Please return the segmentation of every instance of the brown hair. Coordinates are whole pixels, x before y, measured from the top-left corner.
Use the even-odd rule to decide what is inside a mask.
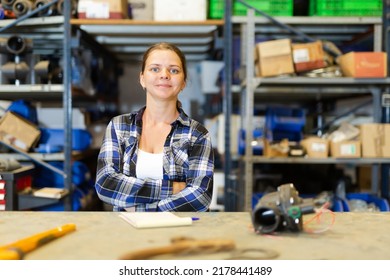
[[[143,56],[142,62],[141,73],[143,73],[145,69],[146,60],[147,60],[151,52],[155,50],[170,50],[176,53],[178,56],[181,62],[183,70],[184,77],[184,81],[188,80],[187,79],[187,72],[186,59],[184,54],[178,47],[173,44],[164,42],[160,42],[153,45],[147,49]]]

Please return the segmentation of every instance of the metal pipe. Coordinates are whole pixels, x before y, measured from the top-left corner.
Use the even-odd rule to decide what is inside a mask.
[[[64,0],[59,0],[57,4],[57,13],[61,15],[64,15]],[[70,14],[71,16],[75,16],[77,9],[77,1],[75,0],[70,0],[71,8]]]
[[[1,0],[1,3],[4,9],[11,10],[12,10],[13,4],[14,4],[16,0]]]
[[[1,66],[1,71],[2,73],[7,79],[12,80],[24,80],[27,76],[30,70],[28,65],[24,62],[14,63],[16,62],[9,62]]]
[[[32,0],[16,0],[13,5],[12,8],[12,10],[17,18],[18,18],[28,13],[33,10],[34,7],[33,2]]]
[[[11,21],[11,23],[1,28],[0,29],[0,33],[1,33],[10,28],[17,25],[21,22],[22,22],[26,19],[32,17],[40,12],[45,9],[52,5],[57,3],[59,1],[57,0],[51,0],[53,1],[49,3],[24,15],[23,15],[15,20]]]
[[[12,36],[8,38],[6,45],[6,50],[10,53],[15,55],[19,55],[32,49],[32,44],[33,44],[31,39],[23,38],[19,36]]]
[[[38,16],[42,17],[45,16],[52,16],[56,14],[57,12],[57,7],[56,5],[52,5],[47,8],[46,8],[38,13]],[[52,2],[52,0],[36,0],[34,4],[34,9],[37,9],[44,6],[45,5]]]
[[[20,154],[21,154],[32,161],[53,171],[61,175],[65,178],[67,178],[67,174],[62,170],[55,167],[56,166],[51,165],[46,162],[36,158],[25,152],[5,142],[1,140],[0,139],[0,144],[1,144],[15,151]]]

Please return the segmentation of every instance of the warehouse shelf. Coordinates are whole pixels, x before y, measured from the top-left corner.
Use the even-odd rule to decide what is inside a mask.
[[[34,40],[34,53],[39,54],[53,54],[62,53],[64,34],[64,16],[53,16],[51,17],[36,17],[24,19],[23,21],[17,21],[13,19],[8,19],[0,20],[0,31],[1,37],[8,37],[16,34],[24,38],[29,38]]]
[[[64,136],[64,170],[52,169],[57,173],[61,175],[64,179],[64,188],[69,189],[71,194],[73,189],[71,179],[71,156],[72,138],[70,133],[72,116],[71,110],[72,106],[71,77],[70,61],[71,55],[71,31],[69,22],[71,6],[69,1],[65,1],[64,6],[64,16],[44,17],[34,17],[34,14],[40,9],[37,9],[17,19],[8,19],[0,21],[0,37],[5,38],[16,35],[24,39],[31,39],[33,43],[33,47],[26,52],[31,58],[40,56],[51,55],[60,57],[63,61],[63,83],[60,85],[49,84],[45,85],[15,83],[15,85],[10,85],[2,82],[0,93],[0,97],[7,100],[13,100],[25,97],[36,102],[43,102],[55,99],[59,101],[64,111],[64,127],[65,131]],[[71,203],[67,203],[66,209],[71,210]],[[15,150],[15,156],[24,152]],[[43,162],[42,164],[48,167],[50,166]],[[51,6],[54,3],[46,4]]]
[[[176,44],[182,49],[188,61],[198,61],[206,59],[213,48],[216,37],[223,24],[223,20],[189,21],[145,21],[125,19],[112,19],[108,20],[90,19],[72,19],[71,24],[81,29],[91,36],[108,51],[116,56],[119,61],[125,61],[140,60],[140,56],[151,44],[164,41]]]
[[[12,85],[2,84],[0,88],[0,100],[15,100],[22,99],[37,102],[38,100],[43,101],[60,101],[62,100],[65,88],[63,84],[34,84]],[[94,96],[88,95],[82,90],[74,87],[72,87],[72,95],[73,101],[78,103],[83,102],[96,103],[96,99]]]
[[[373,118],[375,122],[380,122],[382,112],[381,101],[382,95],[390,86],[390,78],[368,79],[358,79],[342,77],[328,78],[318,78],[294,76],[274,77],[255,77],[254,58],[253,50],[258,33],[264,38],[276,39],[289,37],[294,41],[305,41],[296,34],[290,32],[275,24],[265,17],[254,16],[254,10],[248,10],[248,15],[244,17],[232,17],[233,30],[231,35],[238,33],[241,39],[241,59],[245,77],[241,77],[241,85],[233,87],[235,91],[240,91],[241,121],[241,128],[247,131],[253,131],[253,113],[256,102],[268,103],[275,102],[281,103],[294,101],[299,102],[306,100],[322,101],[326,99],[332,99],[349,98],[359,96],[368,96],[372,97]],[[382,20],[378,17],[330,17],[326,18],[308,17],[274,17],[279,21],[293,27],[318,40],[328,40],[336,43],[353,41],[364,36],[373,36],[373,51],[382,51]],[[239,158],[243,184],[238,184],[242,187],[238,191],[238,207],[247,211],[251,210],[253,187],[254,164],[343,164],[364,165],[368,164],[372,166],[372,191],[377,191],[380,183],[379,168],[381,164],[385,165],[390,163],[389,159],[373,158],[344,159],[334,158],[319,159],[299,158],[269,158],[253,155],[252,149],[246,149],[245,155]],[[245,146],[250,148],[253,138],[252,133],[246,133]]]
[[[383,23],[381,17],[327,17],[305,16],[295,16],[291,17],[272,17],[277,21],[301,32],[311,37],[335,43],[348,42],[355,40],[360,40],[368,36],[374,36],[373,46],[374,50],[381,51],[383,43],[382,37],[383,31]],[[302,38],[277,25],[273,24],[268,18],[260,16],[255,16],[253,22],[255,25],[254,32],[263,36],[267,36],[276,39],[288,36],[294,40],[302,41]],[[247,16],[232,16],[231,21],[235,28],[234,32],[241,32],[240,28],[247,23]]]
[[[12,93],[12,95],[17,94],[31,95],[32,94],[54,94],[63,93],[64,89],[64,86],[60,84],[51,85],[49,84],[35,84],[13,85],[3,84],[0,88],[0,94],[5,95],[1,97],[8,99],[7,98],[7,95],[9,99],[9,94]],[[13,98],[13,96],[10,97]]]
[[[325,159],[309,158],[289,157],[283,158],[281,157],[269,158],[261,156],[252,156],[248,159],[253,163],[286,164],[348,164],[352,165],[383,164],[390,164],[390,159],[386,158],[357,158],[359,159],[353,158],[323,158]],[[242,160],[246,160],[243,157]]]
[[[65,155],[63,152],[53,153],[39,153],[31,152],[26,154],[30,157],[29,159],[28,157],[22,154],[8,153],[0,153],[0,159],[8,159],[12,157],[13,158],[18,161],[23,162],[27,162],[32,160],[30,158],[38,159],[36,160],[43,161],[65,161]],[[92,155],[96,155],[97,151],[93,149],[91,149],[86,151],[80,152],[76,151],[72,151],[72,160],[81,160]]]
[[[174,43],[182,47],[189,60],[200,60],[204,59],[213,47],[214,42],[216,38],[216,34],[221,31],[223,24],[222,20],[191,21],[169,22],[145,21],[138,21],[126,19],[122,19],[118,20],[114,19],[105,20],[93,19],[70,19],[70,23],[74,32],[83,31],[73,38],[71,43],[73,48],[76,48],[88,41],[92,44],[99,47],[100,52],[116,56],[117,60],[122,62],[137,59],[150,44],[165,41]],[[34,53],[42,55],[55,54],[61,55],[64,37],[64,16],[52,16],[48,17],[40,17],[28,18],[13,25],[16,20],[10,19],[0,20],[0,32],[2,37],[6,37],[17,34],[22,37],[29,38],[34,40]],[[81,44],[80,40],[85,40]],[[91,38],[79,37],[84,36]]]

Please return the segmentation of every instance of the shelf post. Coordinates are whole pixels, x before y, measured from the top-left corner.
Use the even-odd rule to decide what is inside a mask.
[[[64,1],[64,8],[63,12],[64,16],[64,33],[63,56],[63,66],[64,76],[63,80],[64,86],[63,102],[64,116],[64,133],[65,137],[64,142],[64,155],[65,159],[64,164],[64,171],[67,175],[64,179],[64,188],[69,189],[69,195],[65,199],[65,203],[64,208],[67,212],[73,210],[73,203],[72,199],[73,195],[72,176],[71,156],[72,150],[72,103],[71,80],[71,26],[70,22],[71,12],[71,1]]]
[[[232,183],[233,177],[232,172],[232,168],[230,136],[232,108],[232,93],[231,91],[232,77],[232,24],[231,20],[232,14],[232,0],[227,0],[225,3],[224,35],[224,60],[225,68],[224,66],[225,97],[223,100],[223,109],[225,118],[225,134],[224,143],[225,147],[224,166],[224,172],[225,176],[224,181],[224,203],[225,211],[234,211],[236,207],[235,205],[236,197],[236,191],[232,188],[236,185]]]
[[[253,151],[252,147],[253,135],[253,125],[254,103],[254,53],[253,49],[255,44],[255,24],[254,19],[255,15],[254,10],[248,8],[247,13],[247,22],[245,46],[246,48],[246,103],[245,107],[246,107],[244,119],[244,123],[246,123],[245,140],[245,177],[244,211],[252,211],[253,176]]]
[[[387,76],[389,77],[390,57],[389,58],[390,52],[390,38],[389,34],[390,30],[390,0],[383,1],[382,26],[383,38],[384,46],[384,50],[387,54],[387,66],[388,72]],[[390,198],[389,194],[390,172],[390,164],[382,164],[381,167],[381,197],[388,199]],[[386,92],[382,94],[382,122],[386,123],[390,123],[390,90],[388,86]]]

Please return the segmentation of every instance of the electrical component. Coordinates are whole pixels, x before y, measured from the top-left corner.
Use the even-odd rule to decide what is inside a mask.
[[[279,186],[276,192],[268,193],[261,198],[255,207],[252,213],[252,220],[255,231],[264,234],[269,234],[279,230],[288,230],[294,232],[302,231],[303,227],[302,218],[303,214],[313,213],[315,208],[315,204],[313,199],[302,199],[299,195],[293,184],[285,184],[280,186]]]

